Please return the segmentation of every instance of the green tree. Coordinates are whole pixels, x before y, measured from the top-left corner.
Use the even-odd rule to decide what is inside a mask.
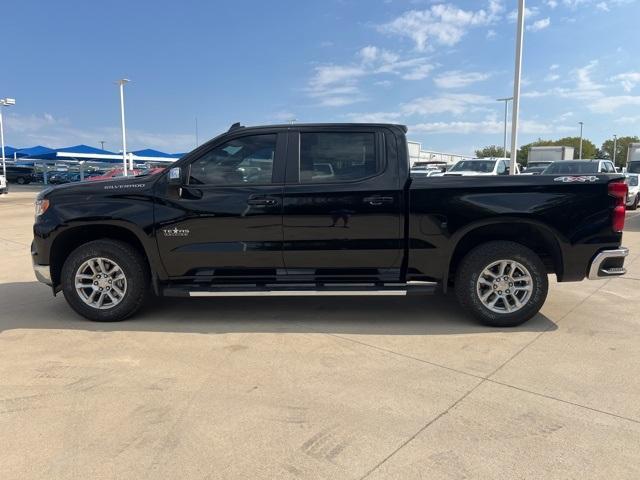
[[[579,155],[580,137],[565,137],[557,140],[548,140],[538,139],[537,141],[521,146],[517,154],[517,160],[520,164],[525,165],[527,164],[528,154],[531,147],[542,146],[559,146],[574,147],[574,159],[578,159]],[[599,151],[595,144],[586,138],[583,138],[583,159],[598,158]]]
[[[579,159],[580,151],[579,152],[580,142],[580,137],[564,137],[554,142],[554,146],[563,146],[574,147],[574,159]],[[582,159],[588,159],[597,158],[597,148],[595,144],[589,140],[583,137],[583,146]]]
[[[630,143],[636,143],[640,142],[640,138],[637,136],[625,136],[617,139],[616,152],[616,166],[626,166],[628,148]],[[602,145],[601,149],[604,158],[613,160],[613,155],[614,139],[607,139]]]
[[[480,158],[501,157],[505,157],[504,152],[504,148],[499,146],[494,145],[490,145],[485,147],[481,149],[475,150],[476,157]],[[507,157],[509,156],[509,152],[507,152]]]

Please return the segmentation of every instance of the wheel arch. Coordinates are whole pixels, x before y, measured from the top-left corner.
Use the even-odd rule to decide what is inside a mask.
[[[471,225],[455,234],[452,240],[452,248],[443,284],[446,289],[450,278],[454,278],[457,266],[467,253],[477,246],[483,243],[502,240],[515,242],[529,248],[541,257],[548,273],[554,273],[561,278],[564,270],[562,250],[558,233],[543,223],[528,219],[514,218],[501,218],[488,222]]]
[[[107,240],[117,240],[129,244],[139,252],[144,258],[153,277],[155,266],[151,255],[143,240],[134,230],[126,226],[118,224],[106,224],[90,225],[79,225],[66,229],[58,234],[52,243],[49,255],[49,260],[53,286],[57,290],[60,284],[60,278],[63,264],[71,253],[71,252],[81,245],[94,240],[104,239]]]

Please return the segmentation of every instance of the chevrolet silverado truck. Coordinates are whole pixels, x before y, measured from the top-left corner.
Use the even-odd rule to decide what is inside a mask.
[[[64,185],[42,191],[37,197],[32,256],[36,278],[52,287],[54,295],[61,291],[73,310],[94,321],[119,321],[134,314],[149,296],[212,297],[224,296],[379,295],[414,295],[453,290],[463,307],[485,324],[501,327],[518,325],[534,316],[541,309],[548,292],[548,274],[554,274],[560,282],[605,278],[625,274],[624,261],[628,251],[621,246],[627,188],[624,177],[616,174],[545,176],[454,176],[411,178],[405,126],[386,124],[321,124],[245,127],[235,124],[228,131],[189,153],[161,174]]]

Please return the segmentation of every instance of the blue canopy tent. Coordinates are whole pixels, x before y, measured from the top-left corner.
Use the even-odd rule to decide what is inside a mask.
[[[10,146],[5,146],[4,149],[5,158],[8,160],[13,159],[14,155],[14,153],[18,151],[19,150],[15,148]]]
[[[55,149],[47,149],[47,152],[38,152],[35,154],[30,154],[28,158],[37,158],[43,160],[90,160],[94,158],[98,161],[104,161],[100,159],[100,155],[114,155],[116,153],[82,144]],[[77,158],[72,155],[74,154],[79,154]],[[63,152],[66,155],[58,155]]]
[[[41,155],[46,155],[54,151],[53,149],[39,145],[33,147],[27,148],[18,149],[16,153],[18,157],[30,157],[34,159],[39,159]]]
[[[163,158],[167,158],[172,156],[171,154],[165,153],[157,150],[151,149],[144,149],[140,150],[134,151],[132,153],[137,156],[144,157]]]

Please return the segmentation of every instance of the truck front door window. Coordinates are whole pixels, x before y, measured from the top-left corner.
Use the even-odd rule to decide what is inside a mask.
[[[272,175],[276,146],[276,134],[243,137],[231,140],[213,149],[191,164],[189,184],[196,185],[221,185],[268,184],[272,182]]]
[[[300,133],[300,183],[318,183],[354,181],[375,175],[379,170],[374,149],[375,141],[375,133],[366,133],[352,132],[336,133],[327,132],[323,133]]]

